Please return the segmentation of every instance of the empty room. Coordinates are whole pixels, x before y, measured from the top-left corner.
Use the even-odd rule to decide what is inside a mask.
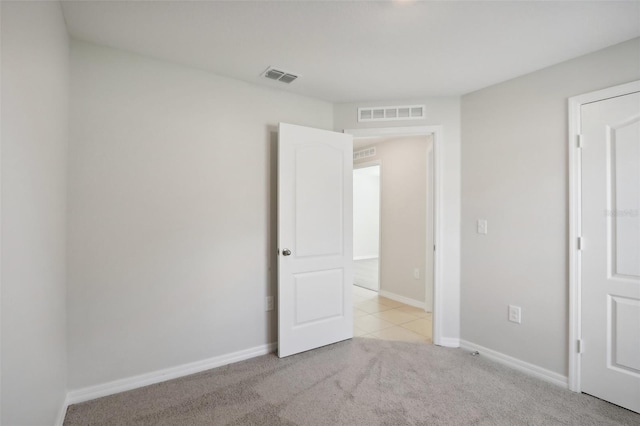
[[[0,1],[0,425],[5,426],[149,425],[640,425],[640,1],[57,1]]]

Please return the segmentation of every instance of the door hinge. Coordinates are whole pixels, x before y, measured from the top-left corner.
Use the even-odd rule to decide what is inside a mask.
[[[436,245],[433,246],[433,250],[435,253],[436,249]]]
[[[582,354],[584,350],[584,345],[582,340],[580,339],[578,339],[577,342],[577,352],[578,354]]]
[[[577,240],[577,250],[581,251],[582,249],[583,251],[583,241],[582,237],[578,237]]]
[[[582,136],[581,134],[577,134],[576,137],[576,144],[577,148],[582,148]]]

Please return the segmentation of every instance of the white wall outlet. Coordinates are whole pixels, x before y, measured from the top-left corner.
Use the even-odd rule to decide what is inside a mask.
[[[521,307],[512,305],[508,305],[508,321],[520,324],[521,322]]]
[[[419,279],[420,277],[420,270],[419,268],[415,268],[413,274],[413,275],[415,279]]]
[[[274,308],[274,297],[272,296],[267,296],[266,299],[266,311],[272,311]]]
[[[485,234],[485,236],[488,232],[488,225],[487,220],[483,219],[478,219],[477,222],[477,233],[480,234]]]

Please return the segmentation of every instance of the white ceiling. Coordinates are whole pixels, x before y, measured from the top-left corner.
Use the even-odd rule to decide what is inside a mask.
[[[70,34],[77,38],[207,70],[221,75],[335,102],[344,102],[460,95],[636,37],[640,36],[640,1],[560,1],[435,2],[387,1],[365,2],[323,1],[250,2],[184,1],[63,1],[63,10]],[[300,74],[301,78],[289,85],[265,79],[259,75],[270,65]]]

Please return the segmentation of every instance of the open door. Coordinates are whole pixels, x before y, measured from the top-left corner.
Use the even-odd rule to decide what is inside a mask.
[[[352,189],[352,136],[345,134],[281,123],[279,127],[278,154],[278,357],[284,357],[347,339],[353,337],[352,286],[353,282]]]

